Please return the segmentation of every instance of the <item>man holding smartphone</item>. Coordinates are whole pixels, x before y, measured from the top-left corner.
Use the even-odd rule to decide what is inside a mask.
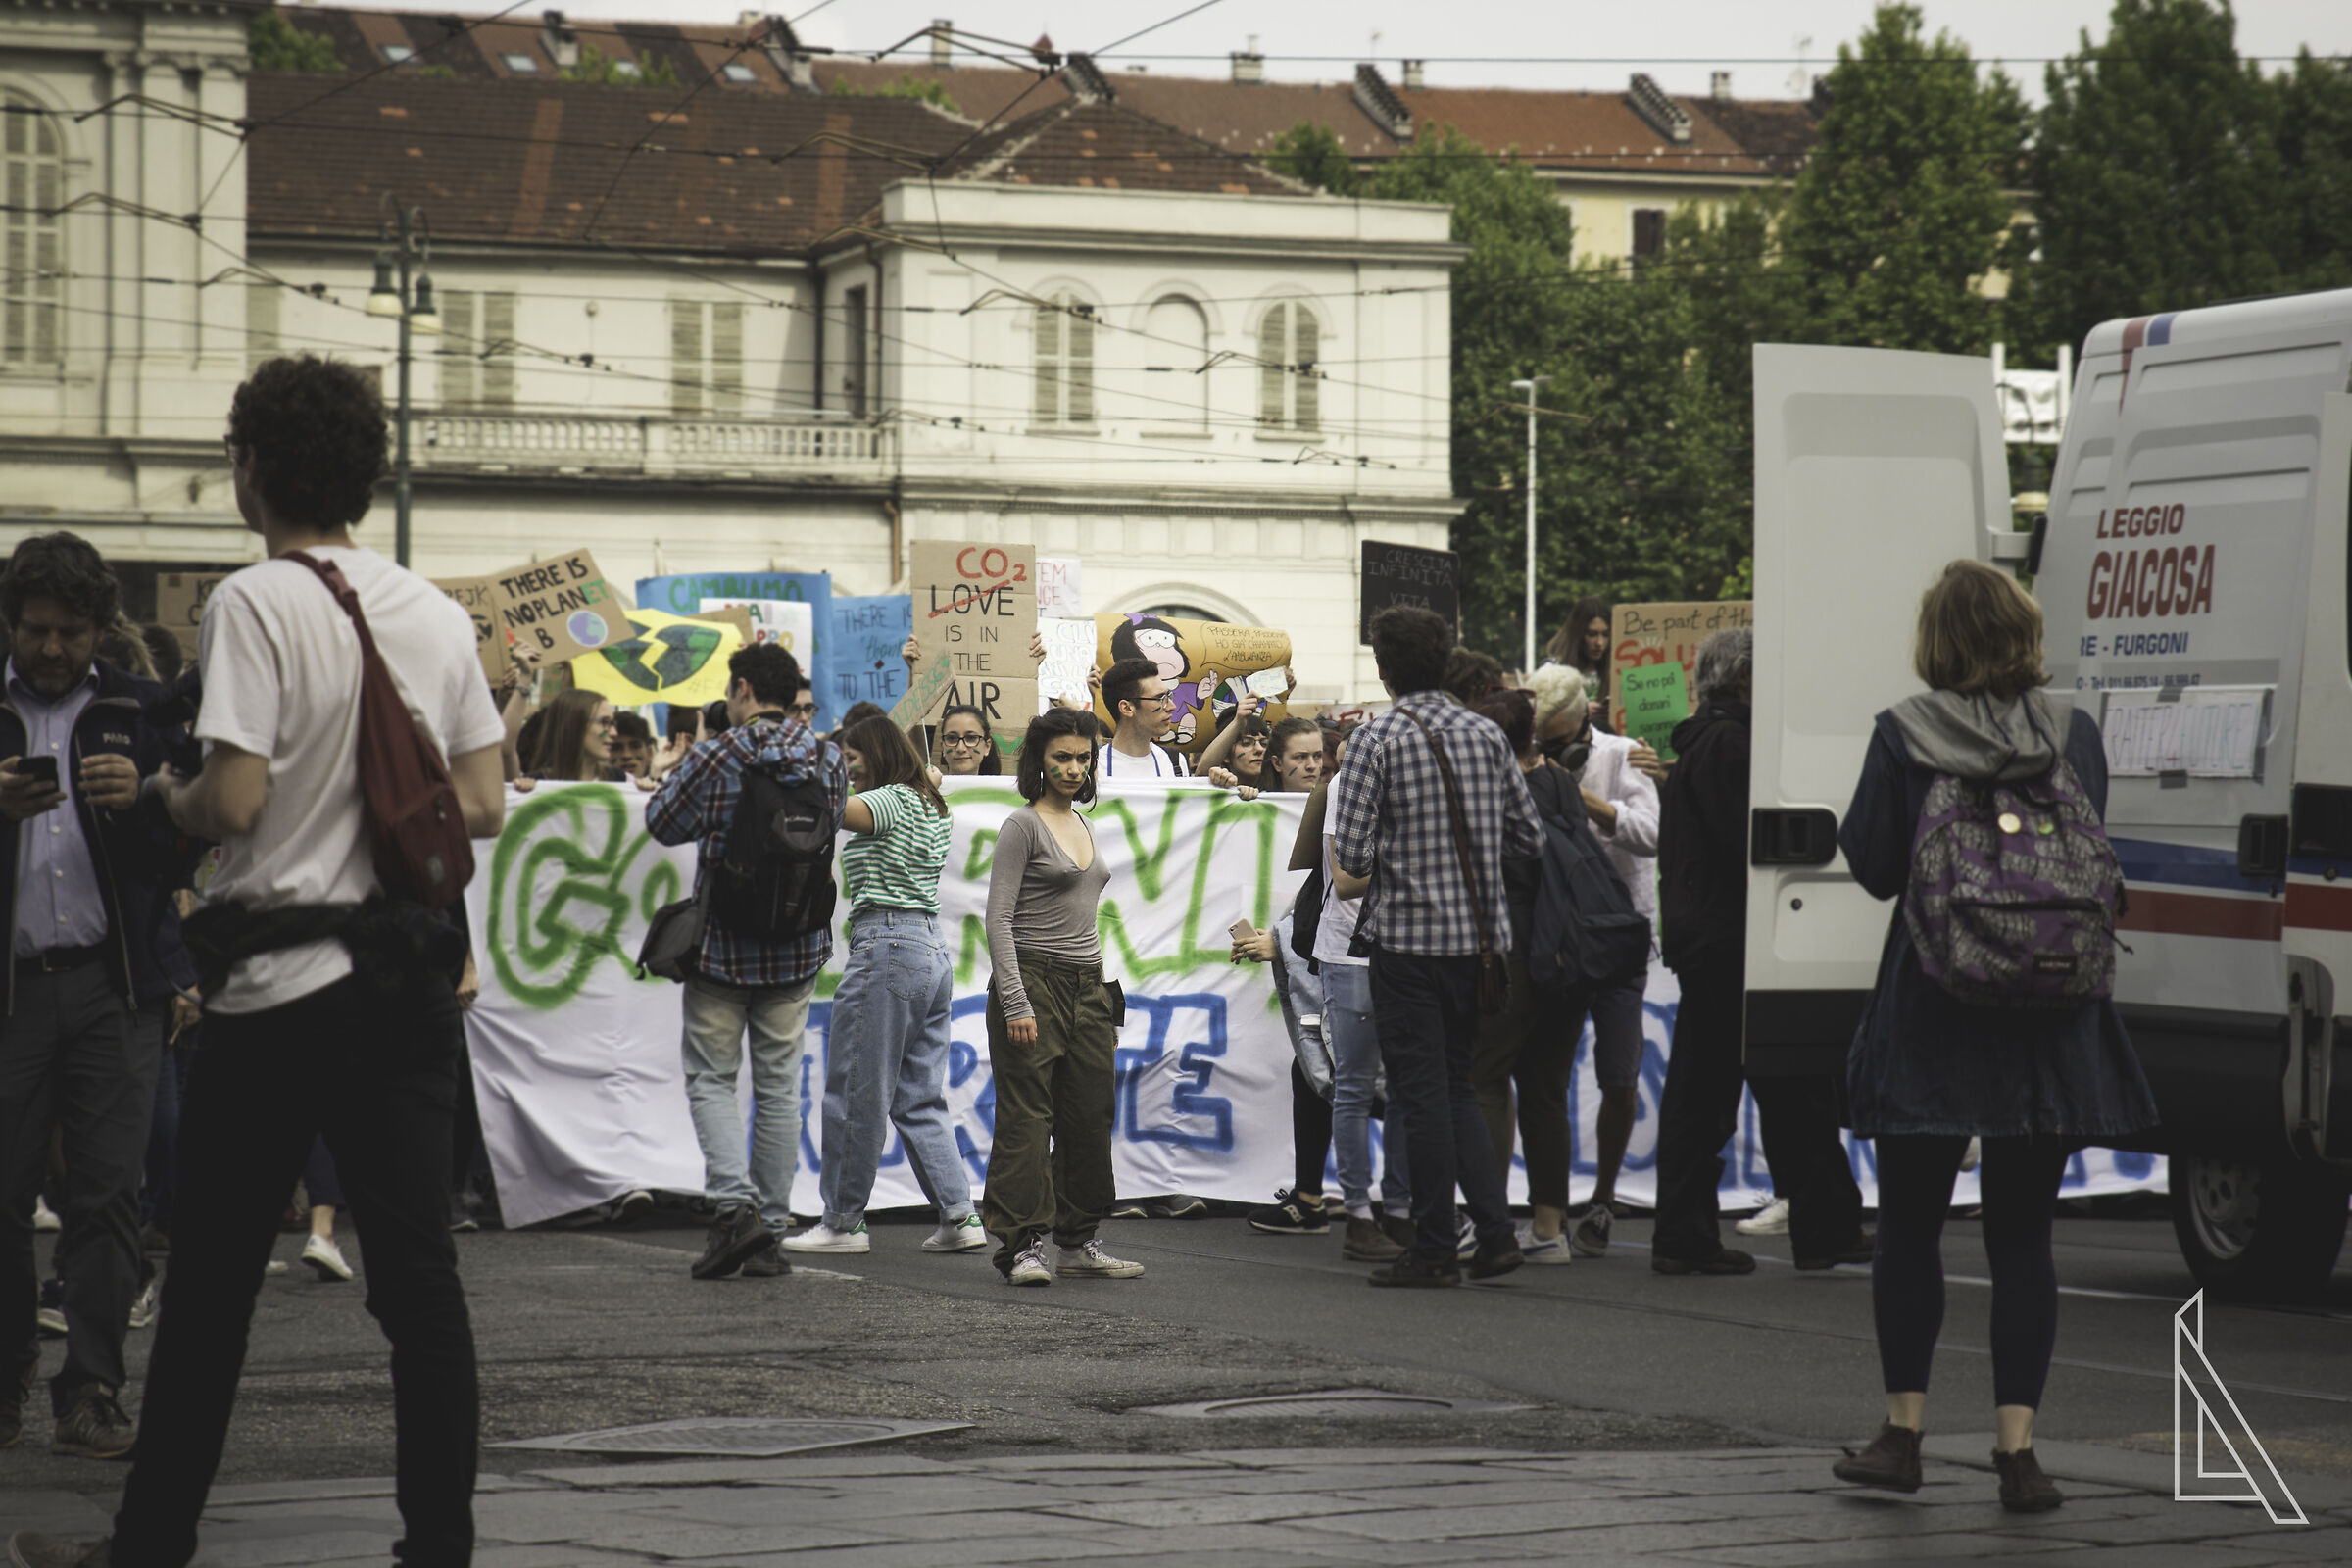
[[[28,1217],[53,1127],[62,1129],[65,1163],[61,1245],[68,1339],[64,1368],[51,1382],[54,1452],[106,1460],[129,1454],[136,1431],[118,1400],[125,1380],[123,1340],[140,1284],[138,1195],[161,1054],[161,1030],[141,1027],[141,1007],[172,993],[152,947],[159,935],[176,943],[176,918],[155,908],[166,835],[137,808],[141,779],[161,765],[161,745],[141,712],[157,686],[95,661],[97,635],[117,617],[121,595],[113,572],[86,540],[62,532],[27,537],[14,550],[0,595],[10,640],[0,719],[0,885],[7,890],[11,950],[5,1012],[0,1015],[0,1447],[21,1438],[37,1357],[35,1258]]]

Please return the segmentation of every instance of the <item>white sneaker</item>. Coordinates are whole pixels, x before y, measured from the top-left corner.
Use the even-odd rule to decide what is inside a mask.
[[[1788,1229],[1788,1200],[1776,1197],[1770,1203],[1753,1215],[1737,1223],[1735,1229],[1739,1234],[1752,1236],[1774,1236],[1787,1234]]]
[[[864,1253],[870,1251],[870,1241],[865,1223],[861,1221],[847,1231],[838,1231],[821,1222],[783,1238],[782,1245],[785,1250],[799,1252]]]
[[[128,1328],[135,1330],[144,1330],[152,1324],[157,1314],[160,1296],[160,1280],[150,1280],[144,1287],[134,1301],[129,1313]]]
[[[1589,1258],[1601,1258],[1607,1255],[1613,1221],[1613,1211],[1606,1202],[1596,1201],[1591,1204],[1586,1215],[1568,1234],[1570,1248],[1577,1256]]]
[[[264,1273],[267,1276],[282,1275],[290,1272],[290,1264],[282,1259],[270,1259],[265,1264]]]
[[[931,1236],[920,1244],[923,1250],[934,1252],[963,1252],[979,1249],[988,1245],[989,1237],[978,1215],[974,1212],[956,1222],[943,1221]]]
[[[1142,1263],[1118,1259],[1103,1251],[1099,1241],[1090,1240],[1078,1249],[1060,1249],[1056,1274],[1062,1277],[1114,1278],[1132,1278],[1146,1273]]]
[[[62,1222],[57,1213],[49,1208],[43,1198],[36,1194],[33,1226],[36,1232],[58,1233],[62,1228]]]
[[[1981,1165],[1982,1152],[1982,1138],[1971,1136],[1965,1150],[1959,1167],[1963,1172],[1976,1170]]]
[[[1467,1213],[1457,1209],[1457,1259],[1469,1260],[1476,1254],[1478,1244],[1475,1225]]]
[[[1044,1260],[1045,1238],[1041,1235],[1017,1254],[1006,1275],[1007,1283],[1016,1286],[1046,1286],[1052,1283],[1054,1274]]]
[[[1525,1263],[1532,1265],[1567,1265],[1573,1260],[1565,1233],[1548,1239],[1539,1239],[1534,1233],[1531,1224],[1517,1228],[1517,1243]]]
[[[332,1238],[314,1234],[306,1241],[300,1255],[301,1261],[310,1266],[322,1282],[349,1282],[355,1275]]]

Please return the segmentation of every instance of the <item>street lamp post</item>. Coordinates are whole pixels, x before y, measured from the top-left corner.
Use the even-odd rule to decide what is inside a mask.
[[[1527,421],[1527,475],[1525,638],[1523,672],[1532,673],[1537,663],[1537,605],[1538,583],[1536,388],[1550,381],[1550,375],[1510,381],[1511,389],[1525,391]]]
[[[395,478],[396,488],[395,558],[406,568],[411,559],[411,459],[410,452],[412,335],[437,336],[442,330],[428,272],[423,270],[429,261],[429,227],[422,208],[400,208],[388,191],[383,196],[374,282],[365,308],[369,316],[398,318]],[[412,261],[416,269],[412,289]]]

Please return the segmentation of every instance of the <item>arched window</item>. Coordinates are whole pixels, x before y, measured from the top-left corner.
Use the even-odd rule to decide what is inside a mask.
[[[1318,365],[1320,327],[1314,312],[1302,302],[1289,301],[1273,305],[1259,324],[1257,356],[1261,363],[1259,422],[1262,426],[1312,431],[1320,428]]]
[[[64,202],[64,163],[60,136],[51,117],[21,94],[0,91],[0,364],[19,366],[51,365],[62,360],[63,235],[58,210]]]
[[[1183,295],[1168,295],[1153,303],[1146,318],[1147,353],[1153,366],[1166,366],[1171,373],[1146,375],[1143,390],[1151,400],[1145,407],[1147,419],[1161,425],[1194,425],[1206,427],[1208,376],[1197,372],[1206,364],[1208,351],[1208,320],[1200,306]]]
[[[1033,319],[1034,421],[1041,425],[1092,426],[1095,422],[1094,338],[1096,324],[1090,305],[1066,289],[1053,295],[1035,309]]]

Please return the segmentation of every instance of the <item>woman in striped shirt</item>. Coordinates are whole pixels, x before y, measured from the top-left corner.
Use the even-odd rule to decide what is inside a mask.
[[[940,1225],[921,1247],[929,1251],[966,1251],[985,1246],[987,1237],[972,1207],[969,1175],[958,1154],[945,1098],[953,994],[952,962],[938,925],[940,880],[951,839],[949,808],[907,737],[886,718],[870,718],[847,729],[840,740],[853,789],[842,819],[851,839],[839,855],[851,907],[849,951],[826,1031],[826,1080],[822,1108],[821,1222],[784,1240],[786,1250],[805,1252],[866,1252],[870,1245],[863,1214],[889,1129],[897,1126],[921,1188],[940,1213]]]

